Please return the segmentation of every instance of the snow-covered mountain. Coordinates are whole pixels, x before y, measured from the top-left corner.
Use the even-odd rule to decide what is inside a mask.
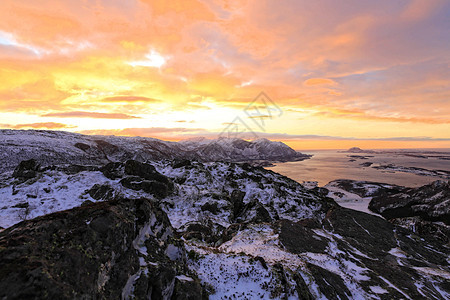
[[[448,299],[450,272],[447,246],[426,236],[422,237],[407,229],[394,225],[380,217],[341,207],[328,196],[329,191],[318,187],[309,189],[288,178],[264,168],[228,162],[201,162],[193,160],[164,160],[143,163],[133,159],[107,163],[101,166],[65,164],[43,167],[33,160],[21,162],[14,172],[0,174],[0,226],[5,228],[0,234],[0,299],[48,298],[69,299],[77,298],[172,299]],[[366,191],[376,192],[376,186]]]
[[[180,142],[174,142],[164,141],[152,138],[107,136],[93,136],[57,131],[31,130],[0,130],[0,172],[10,171],[19,163],[24,160],[35,158],[44,166],[56,164],[70,164],[75,162],[79,164],[90,165],[100,165],[113,161],[121,161],[132,159],[140,161],[168,159],[193,159],[205,162],[210,161],[228,161],[239,162],[262,161],[283,161],[302,160],[311,156],[297,152],[281,142],[273,142],[266,139],[261,139],[251,142],[239,139],[232,139],[224,138],[213,140],[203,139],[187,140]]]

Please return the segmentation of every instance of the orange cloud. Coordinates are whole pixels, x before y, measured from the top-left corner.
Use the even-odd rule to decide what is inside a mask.
[[[91,112],[75,111],[71,111],[69,112],[50,113],[42,115],[42,117],[50,117],[71,118],[89,118],[110,119],[135,119],[140,117],[138,117],[120,113],[107,113]]]
[[[102,99],[103,101],[110,102],[154,102],[158,102],[161,100],[146,97],[140,96],[114,96],[110,97],[107,97]]]
[[[20,124],[14,124],[16,125],[8,124],[1,124],[1,126],[5,128],[16,129],[27,129],[25,128],[34,129],[63,129],[76,128],[76,126],[73,126],[61,123],[49,122],[43,122],[45,123],[40,123]]]
[[[336,82],[330,79],[324,78],[312,78],[308,79],[303,83],[307,86],[324,85],[335,85],[336,83]]]
[[[419,21],[427,18],[431,16],[438,9],[444,5],[445,0],[432,0],[424,1],[418,0],[414,0],[409,3],[406,8],[402,13],[401,17],[408,21]]]
[[[375,115],[371,115],[364,111],[360,110],[355,110],[333,109],[327,108],[327,111],[322,111],[315,113],[316,116],[325,117],[352,119],[367,120],[379,121],[396,122],[426,123],[429,124],[450,124],[450,118],[429,118],[409,116],[391,116]]]

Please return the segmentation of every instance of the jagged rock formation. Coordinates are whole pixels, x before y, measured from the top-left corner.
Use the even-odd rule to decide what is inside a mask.
[[[450,183],[445,181],[436,181],[432,183],[418,188],[408,188],[395,192],[390,191],[381,193],[373,198],[369,206],[370,209],[382,215],[388,219],[403,217],[408,217],[419,216],[428,221],[440,221],[450,224]]]
[[[121,297],[125,299],[201,299],[204,294],[198,279],[192,276],[187,268],[185,250],[182,242],[174,237],[172,228],[166,214],[148,199],[118,199],[113,201],[96,203],[44,216],[18,224],[0,233],[0,299],[116,299]]]
[[[377,299],[446,299],[450,293],[449,279],[450,275],[447,246],[425,236],[421,238],[409,230],[392,224],[383,218],[340,207],[320,188],[307,189],[297,182],[261,167],[225,162],[207,163],[183,160],[165,160],[144,164],[138,161],[129,160],[105,165],[96,169],[62,166],[40,169],[36,176],[23,181],[6,173],[0,176],[0,196],[3,200],[0,209],[0,226],[7,228],[0,235],[0,297],[12,298],[33,295],[39,297],[46,292],[57,298],[89,297],[112,298],[133,296],[140,300],[155,292],[153,299],[165,295],[173,298],[196,299],[208,293],[213,298],[267,298],[282,299],[290,297],[304,299],[368,298]],[[142,188],[141,182],[159,182],[155,189]],[[373,188],[357,190],[361,195],[376,194]],[[123,180],[132,177],[125,185]]]
[[[326,186],[330,189],[333,198],[337,199],[346,197],[357,201],[362,199],[368,203],[368,209],[382,216],[393,223],[409,229],[421,236],[425,236],[436,239],[445,244],[450,243],[450,186],[448,181],[436,181],[430,184],[415,188],[410,188],[382,183],[348,180],[341,179],[333,181]],[[342,192],[351,193],[345,196]]]
[[[311,156],[297,152],[281,142],[273,142],[266,139],[261,139],[251,142],[239,139],[233,139],[223,138],[215,140],[200,139],[177,142],[164,141],[152,138],[132,137],[100,136],[92,136],[66,132],[41,130],[0,130],[0,173],[13,170],[22,161],[36,158],[43,167],[52,165],[71,164],[76,163],[82,165],[103,165],[109,162],[121,162],[131,159],[143,162],[167,159],[183,159],[205,161],[229,161],[238,162],[285,161],[302,160]]]
[[[380,214],[387,219],[392,220],[397,224],[407,226],[422,235],[431,235],[436,237],[446,243],[450,242],[450,183],[447,181],[436,181],[432,183],[418,188],[405,188],[397,192],[390,191],[381,193],[377,196],[373,197],[369,205],[369,209]]]

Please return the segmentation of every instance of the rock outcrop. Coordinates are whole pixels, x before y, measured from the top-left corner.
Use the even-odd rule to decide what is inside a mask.
[[[376,212],[388,219],[407,217],[413,217],[418,216],[428,221],[437,221],[444,222],[450,226],[450,183],[447,181],[436,181],[432,183],[418,188],[411,188],[396,192],[384,192],[372,198],[369,207],[372,211]]]
[[[0,299],[118,299],[202,299],[203,292],[198,279],[191,277],[187,268],[185,251],[183,243],[174,237],[174,232],[165,213],[147,199],[120,199],[110,202],[101,202],[51,214],[18,224],[0,233]]]
[[[370,210],[382,216],[394,224],[407,228],[417,234],[424,237],[433,238],[447,245],[450,241],[450,186],[448,181],[436,181],[430,184],[415,188],[410,188],[383,183],[339,179],[331,182],[326,187],[330,189],[329,195],[336,199],[341,199],[346,198],[346,201],[351,201],[352,196],[356,202],[366,201]],[[344,195],[343,192],[348,192],[348,195]]]
[[[393,223],[407,227],[422,236],[432,236],[445,243],[450,243],[450,183],[447,181],[436,181],[432,183],[418,188],[406,188],[400,191],[392,192],[384,192],[374,196],[369,204],[369,209],[380,214],[387,219],[392,221]]]

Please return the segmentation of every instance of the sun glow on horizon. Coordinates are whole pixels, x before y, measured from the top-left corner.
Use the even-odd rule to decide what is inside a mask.
[[[197,136],[215,137],[237,118],[244,123],[240,126],[261,136],[285,142],[297,149],[340,148],[362,145],[366,148],[450,147],[450,46],[448,42],[448,19],[450,3],[438,0],[420,3],[412,0],[399,2],[383,1],[383,5],[366,0],[343,6],[333,1],[288,1],[282,5],[275,1],[223,1],[177,0],[168,3],[162,0],[100,1],[96,4],[89,2],[43,0],[39,2],[4,0],[0,5],[0,128],[66,130],[74,132],[148,136],[171,140],[177,140]],[[263,90],[283,111],[279,118],[261,115],[265,127],[260,127],[245,113],[245,109]]]

